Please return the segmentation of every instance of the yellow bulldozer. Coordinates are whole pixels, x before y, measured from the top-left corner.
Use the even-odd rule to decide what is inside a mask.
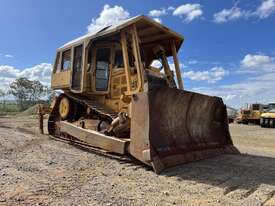
[[[51,77],[51,87],[55,90],[62,90],[61,94],[55,98],[48,121],[48,131],[50,136],[61,139],[103,150],[112,154],[128,154],[153,168],[157,174],[165,168],[226,153],[234,154],[239,152],[233,145],[229,132],[226,107],[221,98],[204,95],[184,90],[181,75],[180,66],[177,54],[184,40],[183,36],[156,22],[148,17],[141,15],[129,19],[114,25],[110,25],[69,42],[58,49]]]
[[[264,111],[264,106],[263,104],[255,103],[253,104],[247,105],[247,106],[241,109],[240,108],[239,114],[236,121],[238,122],[236,123],[249,124],[249,123],[258,124],[259,126],[260,122],[261,115]]]
[[[261,114],[260,125],[261,127],[274,128],[275,128],[275,103],[270,103],[267,105],[267,109]]]

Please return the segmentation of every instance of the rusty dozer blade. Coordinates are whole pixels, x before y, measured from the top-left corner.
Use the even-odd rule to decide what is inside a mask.
[[[143,162],[153,167],[156,173],[160,173],[163,169],[180,164],[203,159],[226,153],[235,154],[240,152],[233,146],[229,131],[226,108],[221,98],[204,95],[196,93],[165,87],[158,86],[152,89],[148,92],[141,93],[137,95],[132,103],[131,138],[130,151],[131,155]]]

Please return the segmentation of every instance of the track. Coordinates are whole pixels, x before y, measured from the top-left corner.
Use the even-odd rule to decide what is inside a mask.
[[[70,137],[66,137],[67,135],[60,132],[59,121],[60,123],[61,118],[58,111],[59,105],[61,98],[65,96],[74,101],[74,103],[83,105],[90,109],[97,115],[99,119],[105,119],[109,121],[110,122],[115,118],[117,117],[117,113],[96,101],[94,100],[88,99],[76,94],[67,93],[65,94],[61,94],[58,98],[57,96],[55,104],[50,114],[48,122],[48,130],[49,134],[57,138],[69,139],[70,141],[75,142],[79,144],[79,142],[76,142],[75,138]]]
[[[71,93],[66,93],[67,96],[72,99],[76,102],[81,103],[79,104],[84,104],[92,110],[96,112],[99,115],[113,119],[117,117],[117,113],[111,109],[106,107],[106,106],[95,100],[91,99],[87,99],[87,97],[84,97],[80,95],[78,95]]]

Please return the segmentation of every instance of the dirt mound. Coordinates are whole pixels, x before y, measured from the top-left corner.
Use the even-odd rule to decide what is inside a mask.
[[[36,115],[37,113],[39,104],[37,104],[29,108],[24,111],[17,114],[17,116],[27,116]]]

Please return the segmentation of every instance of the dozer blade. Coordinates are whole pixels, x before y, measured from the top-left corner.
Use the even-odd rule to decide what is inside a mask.
[[[134,157],[153,167],[156,173],[160,173],[163,169],[180,164],[207,158],[226,153],[235,154],[240,152],[233,146],[229,131],[226,108],[221,98],[204,95],[196,93],[165,87],[156,87],[147,92],[141,93],[137,95],[132,103],[131,135],[130,152]]]

